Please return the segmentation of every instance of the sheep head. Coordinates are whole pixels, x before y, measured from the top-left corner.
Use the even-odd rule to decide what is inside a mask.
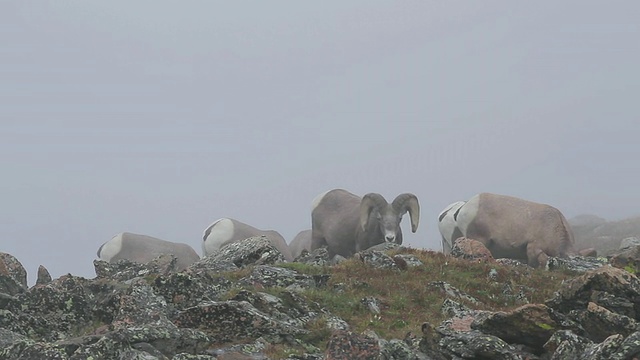
[[[406,193],[400,195],[390,204],[386,201],[382,195],[375,193],[368,193],[362,199],[360,209],[360,224],[363,232],[369,227],[369,219],[375,219],[385,240],[383,241],[394,242],[398,237],[397,235],[400,231],[400,222],[404,213],[409,212],[411,220],[412,232],[416,232],[419,221],[419,205],[416,195]]]

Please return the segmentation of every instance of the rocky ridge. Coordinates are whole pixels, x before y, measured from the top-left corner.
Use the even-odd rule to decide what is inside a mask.
[[[560,267],[573,269],[577,274],[543,304],[523,304],[510,312],[470,310],[464,303],[473,303],[474,298],[435,277],[428,280],[430,289],[448,294],[441,308],[448,320],[433,325],[426,318],[422,327],[400,339],[384,339],[371,330],[359,332],[324,306],[303,296],[303,290],[327,288],[331,274],[311,275],[277,265],[285,259],[265,238],[253,238],[225,247],[217,254],[203,259],[181,272],[176,271],[176,258],[162,255],[146,265],[122,261],[112,264],[95,259],[96,278],[87,279],[69,274],[52,280],[45,268],[39,269],[38,284],[27,287],[26,272],[18,260],[8,254],[0,253],[0,359],[265,359],[274,358],[307,359],[632,359],[640,357],[640,280],[631,272],[609,265],[605,260],[561,259],[550,261],[548,272]],[[388,244],[356,254],[363,266],[397,272],[424,265],[412,254],[389,255]],[[311,253],[305,253],[296,260],[310,266],[332,266],[323,248]],[[385,311],[383,304],[373,297],[360,300],[374,318]],[[315,330],[329,333],[327,345],[319,349],[309,341]],[[285,355],[273,355],[273,347],[278,345],[305,349]],[[476,261],[492,261],[462,254]],[[320,330],[309,324],[322,324]]]

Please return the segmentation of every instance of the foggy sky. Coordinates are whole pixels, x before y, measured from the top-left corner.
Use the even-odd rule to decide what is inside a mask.
[[[127,231],[190,244],[200,254],[203,229],[220,217],[233,217],[260,228],[279,230],[289,242],[297,232],[310,227],[310,202],[317,194],[332,188],[344,188],[360,195],[378,191],[390,200],[403,191],[417,194],[422,208],[418,233],[411,234],[407,215],[402,223],[406,245],[440,250],[437,215],[448,204],[487,190],[555,205],[568,217],[590,212],[611,220],[640,214],[638,183],[638,136],[640,129],[640,4],[634,1],[618,2],[581,1],[516,3],[508,2],[369,1],[267,2],[62,1],[40,2],[5,1],[0,4],[0,154],[1,165],[0,251],[15,255],[26,268],[32,285],[39,264],[46,266],[55,278],[67,273],[92,278],[97,248],[117,233]]]

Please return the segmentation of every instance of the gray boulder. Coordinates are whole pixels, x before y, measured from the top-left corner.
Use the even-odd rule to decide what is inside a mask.
[[[22,292],[26,291],[27,287],[27,273],[22,264],[13,256],[9,254],[0,252],[0,293],[11,295],[15,295]]]

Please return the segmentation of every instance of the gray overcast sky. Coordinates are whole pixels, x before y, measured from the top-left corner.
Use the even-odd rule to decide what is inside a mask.
[[[423,207],[419,232],[411,235],[407,218],[403,220],[406,245],[440,250],[436,216],[448,204],[486,190],[553,204],[569,217],[591,212],[611,220],[639,214],[638,165],[640,122],[640,1],[486,2],[425,1],[222,2],[208,1],[173,2],[155,1],[59,1],[41,2],[3,1],[0,5],[0,158],[1,163],[0,250],[15,255],[26,267],[32,284],[39,264],[45,265],[55,278],[67,273],[94,278],[93,261],[98,246],[123,230],[190,244],[200,253],[202,230],[219,217],[233,217],[261,228],[279,230],[288,241],[299,231],[310,227],[310,201],[326,189],[341,187],[356,193],[379,192],[391,199],[403,191],[417,194]]]

